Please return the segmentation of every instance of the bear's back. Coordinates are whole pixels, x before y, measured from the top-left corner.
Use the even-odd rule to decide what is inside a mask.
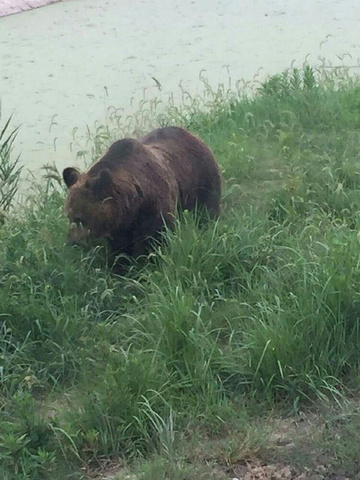
[[[162,158],[171,172],[177,184],[180,195],[180,203],[183,209],[193,210],[196,204],[207,206],[210,211],[216,216],[219,210],[221,191],[221,173],[213,153],[207,145],[200,139],[188,131],[179,127],[170,126],[155,130],[144,137],[140,142],[152,151],[160,158]]]
[[[96,175],[104,169],[108,169],[111,171],[116,171],[120,166],[124,166],[127,162],[136,160],[139,161],[148,155],[146,148],[141,143],[134,139],[126,138],[117,141],[112,144],[102,158],[91,167],[88,173],[91,176]]]

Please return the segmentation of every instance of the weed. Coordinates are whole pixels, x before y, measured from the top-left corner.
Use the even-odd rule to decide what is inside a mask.
[[[0,211],[7,212],[10,208],[18,189],[22,167],[19,164],[19,157],[13,159],[13,148],[16,138],[18,129],[16,129],[9,131],[11,118],[6,121],[4,126],[0,128]],[[0,111],[0,121],[1,119],[1,109]]]

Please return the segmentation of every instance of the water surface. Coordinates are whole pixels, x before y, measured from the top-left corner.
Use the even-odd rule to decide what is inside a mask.
[[[36,174],[38,168],[45,163],[54,162],[59,169],[70,164],[77,165],[76,150],[70,151],[73,127],[92,126],[96,120],[104,122],[108,105],[114,105],[131,113],[130,99],[141,100],[146,89],[146,98],[162,95],[165,99],[171,91],[180,97],[179,82],[192,94],[202,88],[198,74],[203,69],[213,84],[227,80],[228,74],[225,66],[229,66],[232,79],[252,79],[260,67],[262,76],[276,73],[289,66],[293,60],[300,66],[307,55],[310,62],[318,63],[320,57],[326,57],[333,65],[341,63],[342,55],[349,54],[345,63],[357,66],[360,49],[360,2],[356,0],[162,0],[68,0],[50,6],[7,17],[0,18],[0,91],[3,119],[13,113],[13,125],[21,124],[18,142],[23,165]],[[161,83],[161,93],[153,77]]]

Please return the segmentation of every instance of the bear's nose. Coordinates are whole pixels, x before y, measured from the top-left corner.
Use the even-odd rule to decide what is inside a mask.
[[[71,246],[78,245],[78,242],[69,236],[68,236],[66,240],[66,245]]]

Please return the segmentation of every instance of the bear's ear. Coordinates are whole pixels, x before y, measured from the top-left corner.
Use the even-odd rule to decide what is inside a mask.
[[[80,174],[80,172],[76,169],[72,167],[68,167],[70,168],[65,168],[63,171],[63,179],[67,187],[69,188],[77,182],[79,178]]]
[[[100,171],[99,175],[93,179],[87,182],[87,186],[91,189],[98,199],[101,200],[112,195],[112,191],[113,181],[111,175],[110,169],[105,169]]]

